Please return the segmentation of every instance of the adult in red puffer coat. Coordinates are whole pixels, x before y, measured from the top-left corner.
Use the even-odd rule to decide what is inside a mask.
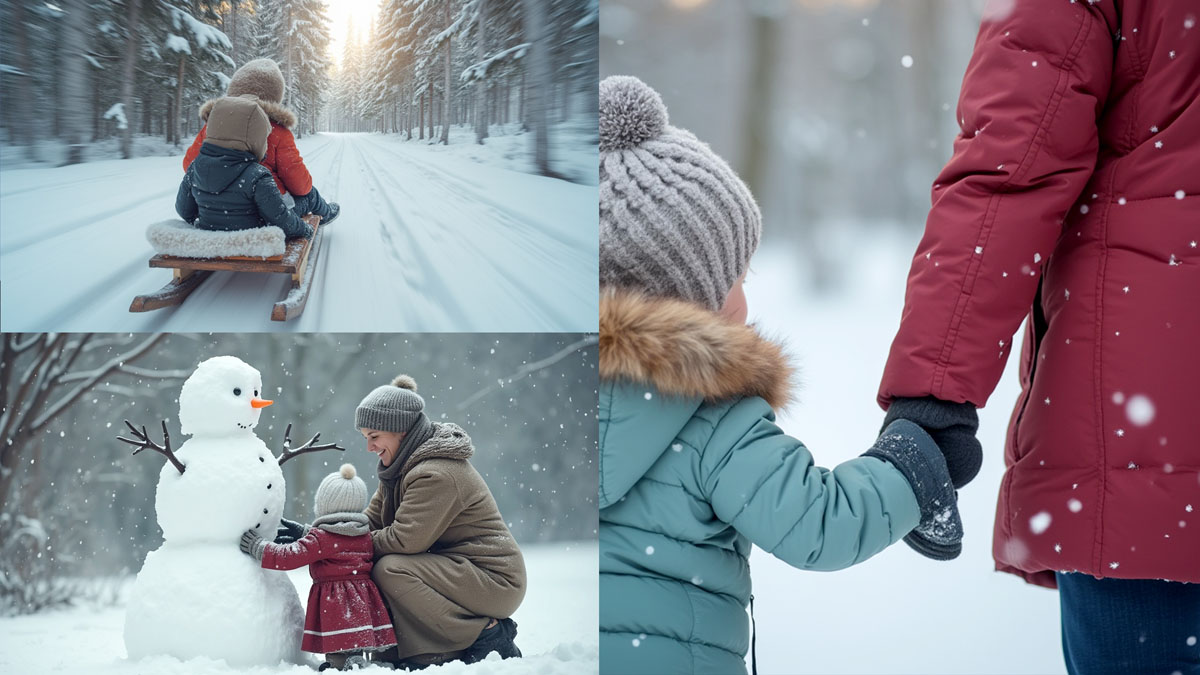
[[[1195,642],[1200,632],[1200,427],[1200,27],[1200,6],[1193,0],[1017,0],[990,4],[964,79],[958,110],[962,133],[933,189],[933,205],[910,271],[904,312],[883,376],[878,398],[891,420],[903,416],[928,428],[945,452],[957,487],[972,479],[980,465],[975,408],[985,404],[1000,377],[1019,323],[1029,317],[1021,361],[1022,394],[1011,417],[993,543],[997,569],[1020,575],[1033,584],[1060,588],[1067,665],[1071,672],[1101,672],[1103,662],[1122,672],[1198,672]]]
[[[368,665],[363,652],[380,651],[396,645],[396,639],[386,606],[371,577],[373,550],[368,519],[362,512],[367,506],[367,489],[351,464],[343,464],[339,471],[326,477],[317,490],[315,501],[317,519],[301,538],[289,543],[270,543],[251,530],[242,535],[242,550],[261,561],[263,569],[289,570],[308,565],[313,581],[309,596],[301,650],[325,655],[329,666],[344,670]]]
[[[270,58],[259,58],[247,62],[234,73],[227,87],[226,96],[239,96],[249,94],[257,97],[259,105],[267,115],[271,123],[271,130],[268,138],[266,155],[259,161],[272,173],[281,194],[290,194],[295,202],[294,210],[300,217],[312,212],[320,217],[323,224],[333,221],[341,210],[338,204],[326,202],[316,189],[296,145],[291,129],[297,121],[294,113],[282,104],[285,87],[283,76],[277,64]],[[198,155],[206,137],[208,119],[217,98],[204,103],[200,109],[200,118],[206,122],[185,154],[183,168],[185,172]]]

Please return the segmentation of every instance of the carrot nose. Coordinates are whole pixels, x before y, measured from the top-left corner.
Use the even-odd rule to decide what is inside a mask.
[[[273,400],[268,400],[257,398],[253,398],[250,403],[252,407],[258,409],[263,408],[269,406],[273,404]]]

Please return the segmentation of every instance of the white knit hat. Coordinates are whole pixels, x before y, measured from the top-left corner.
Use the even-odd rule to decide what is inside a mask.
[[[355,467],[348,463],[342,465],[339,471],[326,476],[317,489],[315,497],[315,514],[317,518],[335,513],[360,513],[366,508],[368,501],[367,488],[363,480],[357,477]]]

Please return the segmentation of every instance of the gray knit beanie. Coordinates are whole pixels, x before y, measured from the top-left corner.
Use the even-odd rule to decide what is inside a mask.
[[[355,427],[361,430],[365,428],[398,433],[406,433],[424,417],[424,399],[416,393],[417,385],[414,379],[407,375],[399,375],[388,385],[379,386],[362,399],[355,412]]]
[[[339,471],[328,475],[320,484],[315,494],[315,515],[319,517],[335,513],[355,513],[362,512],[368,504],[368,495],[367,488],[363,480],[357,477],[355,467],[348,463],[342,465]]]
[[[695,302],[713,310],[720,309],[734,284],[745,271],[759,243],[762,217],[751,193],[726,162],[689,132],[669,125],[666,108],[657,92],[633,76],[609,76],[600,83],[600,205],[600,283]]]

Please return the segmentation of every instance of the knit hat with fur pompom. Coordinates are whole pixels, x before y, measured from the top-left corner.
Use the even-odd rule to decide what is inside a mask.
[[[413,378],[402,373],[392,380],[391,384],[379,386],[362,399],[355,412],[355,426],[359,429],[372,429],[406,434],[424,415],[424,399],[416,393],[417,385]]]

